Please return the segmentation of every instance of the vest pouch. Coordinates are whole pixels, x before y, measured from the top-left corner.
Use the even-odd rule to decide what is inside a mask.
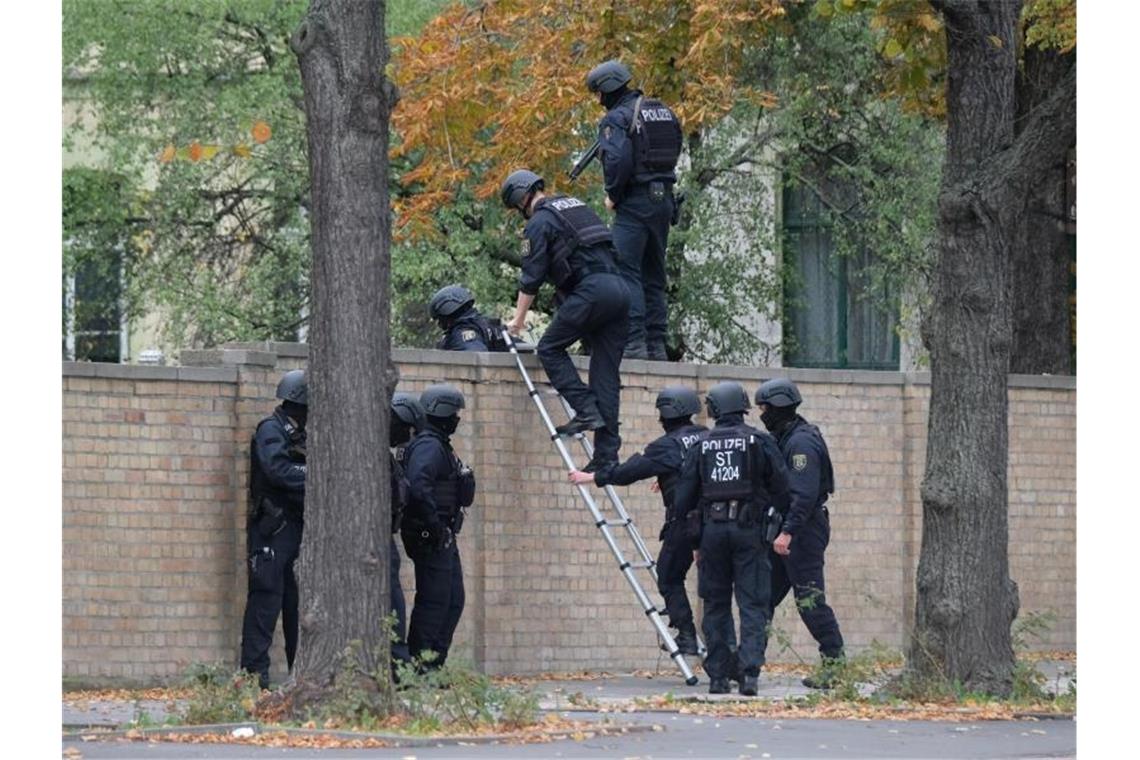
[[[471,506],[474,500],[476,485],[476,481],[473,471],[468,467],[461,465],[458,477],[456,482],[457,494],[457,506],[461,508]]]
[[[256,518],[256,528],[259,535],[264,539],[268,539],[280,532],[284,528],[286,523],[285,510],[267,497],[262,497],[255,512]]]

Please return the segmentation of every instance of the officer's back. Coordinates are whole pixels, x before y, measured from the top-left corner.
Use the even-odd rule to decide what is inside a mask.
[[[773,437],[744,423],[744,416],[751,403],[739,383],[720,383],[709,390],[706,400],[710,414],[717,418],[713,429],[703,434],[687,452],[678,483],[676,498],[678,511],[683,511],[699,550],[699,594],[705,602],[705,616],[702,625],[709,651],[705,666],[710,678],[710,693],[727,693],[729,677],[738,675],[741,694],[756,695],[758,671],[764,660],[770,577],[766,529],[773,509],[783,512],[787,501],[787,472]],[[741,611],[740,646],[733,663],[731,648],[735,627],[732,617],[732,601],[734,594]]]

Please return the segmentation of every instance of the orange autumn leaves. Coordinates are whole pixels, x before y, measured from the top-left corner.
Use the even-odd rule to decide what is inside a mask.
[[[596,97],[588,92],[583,81],[590,67],[617,56],[633,70],[633,85],[667,101],[678,114],[688,134],[710,124],[743,99],[771,105],[773,96],[741,87],[736,76],[745,44],[762,36],[785,15],[779,0],[662,0],[613,3],[609,0],[496,0],[475,7],[451,6],[429,23],[418,37],[393,39],[394,55],[390,74],[400,88],[401,99],[393,113],[393,159],[410,158],[411,166],[399,179],[411,193],[395,202],[400,226],[409,233],[430,229],[433,211],[450,201],[461,184],[469,183],[477,199],[492,199],[504,174],[524,165],[546,176],[548,186],[560,183],[571,163],[595,138],[594,126],[603,113]]]
[[[240,158],[249,158],[252,154],[252,146],[246,143],[240,143],[226,147],[215,144],[203,144],[196,140],[180,148],[171,143],[165,146],[159,157],[160,163],[169,163],[178,158],[196,163],[200,161],[212,159],[220,153],[225,152]],[[272,138],[272,129],[266,122],[259,120],[253,123],[250,129],[250,137],[255,144],[263,144]]]

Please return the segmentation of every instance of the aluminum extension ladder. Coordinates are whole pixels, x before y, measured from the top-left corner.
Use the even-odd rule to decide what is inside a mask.
[[[619,519],[605,519],[587,485],[575,485],[586,505],[618,564],[620,570],[632,589],[645,614],[650,621],[668,653],[682,673],[688,686],[696,685],[699,681],[661,618],[660,612],[645,591],[634,571],[638,569],[647,569],[655,583],[657,578],[656,562],[612,485],[603,488]],[[503,334],[526,385],[528,393],[535,404],[550,436],[568,470],[577,469],[562,437],[555,430],[555,426],[541,398],[541,393],[533,383],[511,336],[504,328]],[[625,528],[641,559],[633,562],[626,559],[612,532],[612,528]],[[593,446],[583,432],[572,436],[579,440],[587,457],[593,457]],[[574,414],[568,402],[556,391],[552,391],[559,399],[563,408],[570,417]]]

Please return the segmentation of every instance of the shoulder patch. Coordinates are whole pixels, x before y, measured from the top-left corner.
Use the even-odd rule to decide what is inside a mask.
[[[530,239],[523,237],[520,248],[522,257],[527,257],[531,252],[531,244]]]
[[[612,133],[612,128],[610,125],[606,125],[603,129],[604,140],[610,140]]]
[[[807,454],[793,454],[792,459],[792,467],[797,471],[801,471],[805,469],[807,465]]]
[[[475,330],[471,329],[465,329],[460,332],[461,339],[465,342],[469,342],[474,340],[477,338],[477,334]]]

